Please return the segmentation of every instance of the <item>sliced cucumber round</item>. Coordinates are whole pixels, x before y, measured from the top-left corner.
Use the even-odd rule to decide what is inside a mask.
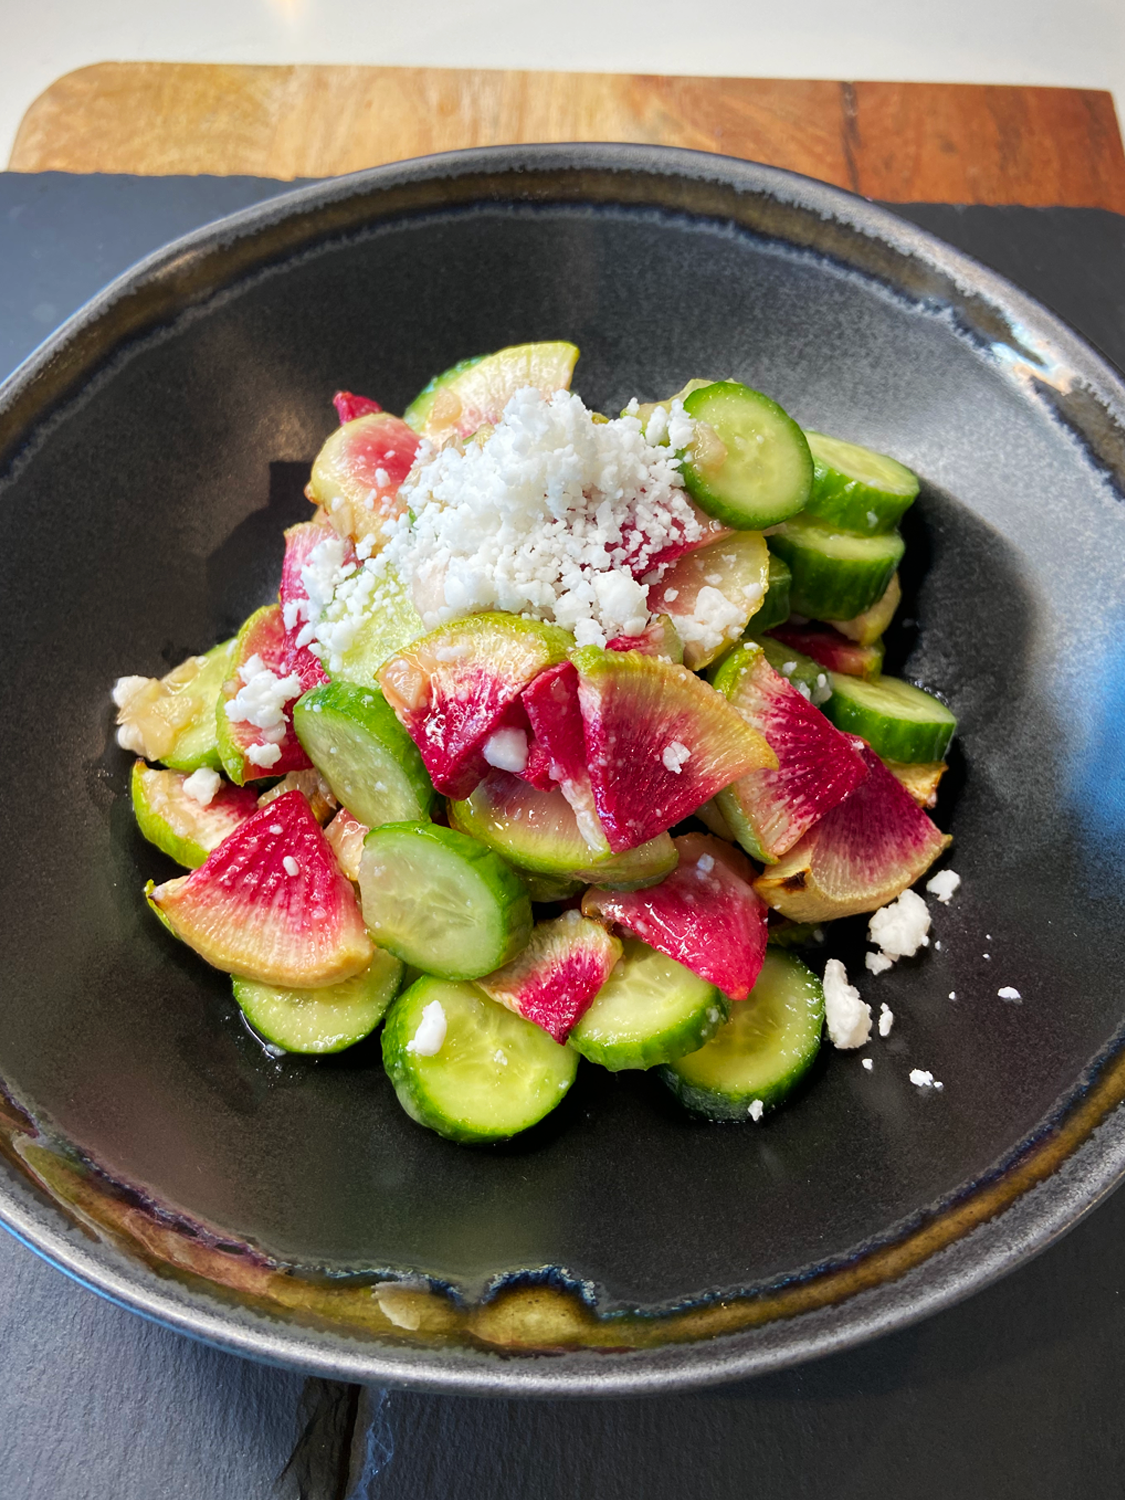
[[[675,868],[679,856],[667,832],[631,850],[599,857],[581,834],[574,812],[560,790],[542,791],[508,772],[494,771],[487,776],[467,799],[450,803],[449,814],[452,825],[491,847],[517,868],[545,876],[597,884],[613,889],[636,889],[657,883]]]
[[[831,677],[832,695],[824,712],[838,728],[864,738],[881,758],[898,762],[939,762],[943,760],[956,728],[957,718],[934,696],[900,679],[884,676],[873,682],[833,673]]]
[[[824,998],[820,979],[793,955],[773,947],[768,948],[760,975],[747,1000],[735,1004],[730,1019],[697,1051],[680,1057],[661,1070],[660,1077],[687,1108],[717,1122],[755,1119],[784,1099],[810,1067],[819,1049],[824,1019]]]
[[[731,1007],[722,991],[681,964],[627,934],[622,934],[623,954],[609,978],[569,1036],[569,1043],[586,1058],[612,1071],[651,1068],[697,1049],[725,1022]]]
[[[473,979],[490,973],[520,952],[530,939],[533,921],[530,897],[524,883],[506,863],[479,841],[459,831],[432,824],[401,823],[384,825],[368,834],[360,864],[360,888],[364,921],[374,941],[424,973],[450,979]]]
[[[756,634],[770,629],[787,621],[790,611],[791,572],[786,562],[771,550],[769,558],[769,580],[766,594],[756,613],[751,618],[750,627]]]
[[[919,493],[919,480],[910,470],[893,458],[858,445],[814,431],[805,430],[814,464],[812,492],[806,510],[829,525],[862,535],[871,535],[891,530]]]
[[[369,968],[351,979],[320,989],[284,989],[235,976],[233,980],[234,997],[254,1030],[268,1042],[289,1052],[305,1054],[325,1054],[340,1051],[364,1039],[379,1024],[402,981],[404,970],[400,959],[379,948]]]
[[[840,531],[803,515],[781,525],[770,537],[770,548],[785,560],[791,571],[790,603],[793,611],[817,620],[850,619],[863,613],[883,596],[905,550],[901,536],[896,531],[872,536],[858,536]]]
[[[780,406],[765,395],[735,381],[719,381],[691,392],[684,402],[686,412],[701,425],[684,456],[682,471],[687,490],[704,511],[736,529],[756,530],[775,525],[800,512],[808,502],[813,476],[813,463],[803,431]]]
[[[384,1065],[401,1104],[412,1119],[453,1140],[467,1144],[506,1139],[536,1124],[562,1100],[577,1074],[577,1053],[555,1042],[544,1030],[491,1000],[474,984],[450,982],[425,976],[399,995],[388,1013],[382,1041]],[[436,1051],[419,1051],[412,1045],[423,1022],[423,1010],[437,1004],[445,1032]]]
[[[429,816],[435,793],[417,748],[376,686],[363,687],[344,681],[332,681],[312,689],[300,698],[293,709],[293,726],[299,742],[338,800],[354,817],[372,829],[385,823],[423,820]]]

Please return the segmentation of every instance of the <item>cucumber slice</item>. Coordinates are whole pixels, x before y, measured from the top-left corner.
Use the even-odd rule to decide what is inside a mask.
[[[284,989],[235,976],[233,980],[234,996],[249,1024],[266,1041],[291,1053],[326,1054],[343,1050],[366,1038],[381,1021],[403,978],[403,964],[390,953],[378,948],[369,968],[355,977],[321,989]]]
[[[526,946],[533,926],[530,896],[520,878],[492,850],[464,833],[430,823],[387,824],[367,834],[360,866],[360,889],[364,920],[374,941],[424,973],[451,979],[473,979],[493,972]]]
[[[735,1005],[730,1020],[701,1048],[661,1069],[660,1076],[685,1107],[715,1121],[739,1121],[760,1117],[761,1110],[750,1113],[756,1101],[764,1109],[773,1108],[787,1096],[810,1067],[819,1049],[824,1019],[824,998],[820,979],[793,955],[773,947],[767,950],[761,973],[748,999]]]
[[[898,532],[862,537],[842,532],[802,515],[781,525],[771,536],[770,547],[788,563],[792,576],[790,600],[793,611],[817,620],[850,619],[863,613],[882,597],[906,549]]]
[[[622,934],[623,955],[587,1011],[570,1033],[569,1043],[586,1058],[612,1071],[651,1068],[697,1049],[725,1022],[731,1005],[719,989],[681,964],[627,934]]]
[[[806,511],[831,526],[862,535],[878,534],[892,529],[919,493],[919,480],[910,470],[893,458],[858,445],[814,431],[805,431],[814,464],[812,491]]]
[[[377,687],[335,681],[315,687],[299,699],[293,710],[293,726],[299,742],[342,806],[370,829],[391,822],[420,821],[429,817],[435,793],[418,750]]]
[[[517,868],[517,872],[526,884],[533,903],[544,904],[552,904],[567,901],[584,891],[586,883],[582,880],[548,876]]]
[[[667,832],[631,850],[599,857],[582,836],[573,810],[560,790],[542,791],[510,773],[494,770],[480,783],[467,800],[450,802],[449,815],[452,825],[490,847],[518,869],[540,875],[597,884],[612,889],[636,889],[657,883],[675,868],[679,856]]]
[[[788,619],[790,612],[790,602],[791,572],[786,562],[771,550],[769,558],[769,574],[767,592],[759,608],[751,620],[751,627],[756,634],[770,629]]]
[[[563,1099],[577,1072],[577,1054],[554,1041],[545,1031],[485,996],[474,984],[450,982],[425,976],[397,997],[388,1014],[382,1040],[384,1065],[404,1110],[417,1122],[457,1142],[473,1143],[507,1139],[537,1123]],[[436,1003],[441,1007],[446,1032],[437,1051],[428,1056],[410,1047],[422,1022],[423,1009]]]
[[[873,682],[833,673],[831,677],[833,694],[824,711],[837,728],[865,739],[879,756],[890,762],[942,762],[956,728],[957,718],[934,696],[900,679],[884,676]]]
[[[684,403],[686,412],[702,425],[684,456],[682,471],[687,490],[704,511],[736,529],[756,530],[775,525],[800,512],[808,502],[813,476],[813,462],[802,430],[779,405],[766,396],[735,381],[719,381],[690,393]]]

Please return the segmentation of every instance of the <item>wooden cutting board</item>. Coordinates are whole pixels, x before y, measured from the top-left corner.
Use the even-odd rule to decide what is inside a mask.
[[[63,76],[31,105],[18,132],[9,167],[18,171],[248,174],[284,179],[333,175],[440,150],[505,143],[610,140],[684,146],[780,165],[883,200],[1102,207],[1125,213],[1125,155],[1110,93],[1033,87],[845,82],[379,67],[103,63]]]

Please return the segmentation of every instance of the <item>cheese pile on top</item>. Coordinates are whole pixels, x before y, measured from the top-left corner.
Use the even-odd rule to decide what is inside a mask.
[[[648,586],[664,571],[658,559],[669,547],[700,542],[705,529],[685,492],[676,453],[691,441],[694,424],[677,401],[669,411],[657,407],[644,429],[633,402],[624,416],[608,422],[589,411],[578,396],[561,390],[548,397],[529,387],[514,394],[490,434],[434,452],[424,444],[400,494],[411,513],[386,524],[387,545],[340,585],[315,634],[326,659],[345,651],[364,617],[390,597],[389,579],[410,590],[426,631],[453,619],[488,610],[500,610],[558,624],[573,632],[579,644],[603,645],[613,637],[640,635],[652,621],[647,605]]]

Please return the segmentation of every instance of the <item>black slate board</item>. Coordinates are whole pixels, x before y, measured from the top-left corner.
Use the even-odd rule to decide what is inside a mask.
[[[495,1402],[349,1390],[254,1366],[197,1345],[92,1298],[6,1236],[0,1236],[0,1493],[8,1500],[150,1500],[341,1498],[348,1500],[558,1500],[580,1494],[607,1500],[668,1497],[865,1497],[1051,1500],[1122,1493],[1125,1448],[1117,1411],[1125,1370],[1125,1195],[1118,1195],[1046,1255],[970,1302],[860,1350],[740,1386],[692,1395],[614,1403]],[[0,174],[0,371],[7,371],[114,274],[179,233],[284,189],[284,184],[247,178],[141,178]],[[895,204],[895,210],[1008,275],[1058,312],[1122,369],[1125,355],[1125,219],[1102,211]]]

